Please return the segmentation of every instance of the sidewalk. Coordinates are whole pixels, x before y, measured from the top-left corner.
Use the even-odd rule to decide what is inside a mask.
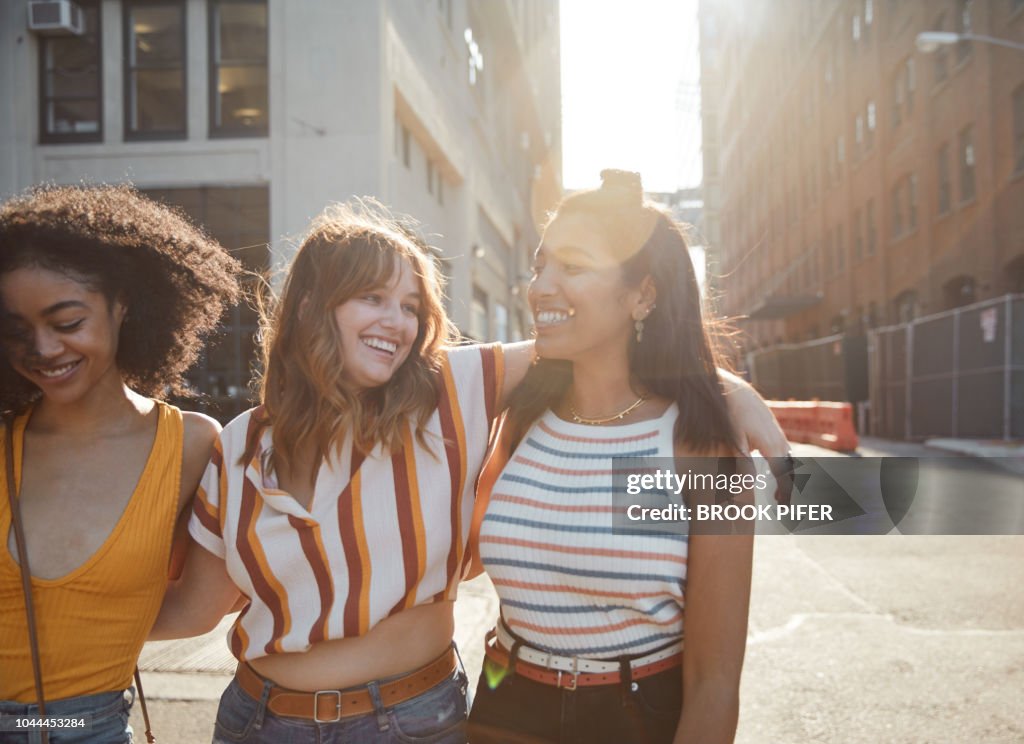
[[[944,438],[935,438],[925,441],[926,446],[937,450],[989,460],[1014,473],[1024,476],[1024,441],[981,440]]]

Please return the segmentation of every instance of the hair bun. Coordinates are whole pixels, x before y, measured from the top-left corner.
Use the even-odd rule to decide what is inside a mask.
[[[635,172],[613,169],[604,169],[600,174],[602,181],[601,191],[612,192],[624,200],[636,206],[641,206],[643,202],[643,191],[640,174]]]

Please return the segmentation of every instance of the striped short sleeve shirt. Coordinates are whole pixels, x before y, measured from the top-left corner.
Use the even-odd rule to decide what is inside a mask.
[[[224,427],[196,498],[188,530],[200,545],[225,560],[229,575],[250,601],[231,630],[229,646],[240,662],[275,653],[307,651],[316,642],[365,634],[383,619],[412,606],[455,598],[471,518],[474,483],[486,450],[489,431],[499,402],[503,364],[500,345],[450,348],[442,365],[439,404],[427,423],[427,441],[432,452],[420,444],[409,425],[403,430],[403,450],[390,454],[379,446],[364,457],[347,437],[339,455],[330,457],[320,468],[308,510],[280,488],[263,464],[272,442],[272,430],[264,430],[252,460],[239,464],[254,417],[250,410]]]
[[[566,422],[549,410],[529,429],[495,483],[480,530],[479,549],[482,562],[500,597],[502,616],[509,628],[531,646],[562,655],[601,658],[647,653],[682,637],[688,539],[686,534],[613,534],[613,457],[673,457],[673,431],[679,408],[673,403],[660,418],[628,425],[601,427]]]

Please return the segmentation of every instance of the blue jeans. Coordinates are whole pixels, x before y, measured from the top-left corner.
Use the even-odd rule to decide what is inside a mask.
[[[379,693],[379,681],[370,682],[366,687],[376,704],[375,712],[322,724],[311,720],[276,715],[266,708],[266,692],[261,700],[252,699],[233,679],[222,695],[218,711],[213,740],[214,744],[338,744],[350,742],[465,744],[467,711],[466,694],[468,679],[460,667],[449,677],[418,696],[390,708],[382,706]]]
[[[489,659],[485,658],[470,717],[470,739],[475,744],[494,742],[551,742],[561,744],[670,744],[680,718],[682,706],[682,671],[677,667],[643,678],[629,685],[615,684],[579,688],[575,690],[561,689],[506,672]]]
[[[65,724],[69,724],[75,719],[85,718],[84,727],[53,728],[49,730],[49,741],[53,744],[133,744],[133,732],[128,722],[129,714],[135,695],[134,687],[122,691],[108,692],[50,701],[46,701],[46,717],[66,719]],[[40,744],[41,736],[38,730],[11,730],[18,716],[38,716],[38,705],[0,701],[0,744]]]

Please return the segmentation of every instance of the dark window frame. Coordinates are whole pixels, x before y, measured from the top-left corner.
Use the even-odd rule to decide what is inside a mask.
[[[97,105],[97,119],[98,127],[96,132],[53,133],[46,129],[48,103],[55,100],[91,100],[92,96],[77,96],[72,99],[68,97],[48,96],[46,90],[48,69],[46,63],[47,44],[56,37],[47,36],[40,38],[38,60],[38,89],[39,93],[38,124],[39,140],[40,144],[60,144],[102,142],[104,138],[104,105],[102,4],[101,0],[80,0],[83,12],[88,7],[95,8],[97,20],[95,34],[97,88],[95,98]]]
[[[140,141],[185,140],[188,135],[188,70],[187,47],[187,3],[183,0],[125,0],[122,5],[122,65],[124,121],[124,141]],[[180,66],[182,79],[182,129],[155,131],[133,131],[131,124],[132,111],[134,104],[132,93],[132,72],[138,69],[178,69],[170,67],[132,67],[131,60],[132,37],[133,31],[130,21],[132,8],[168,6],[177,6],[181,11],[181,62]]]
[[[212,138],[232,138],[265,137],[269,135],[270,124],[269,117],[270,108],[269,73],[270,66],[269,43],[269,11],[267,0],[210,0],[207,4],[208,54],[208,136]],[[217,8],[226,5],[262,5],[267,11],[267,45],[263,65],[267,72],[267,122],[265,127],[236,127],[217,125],[215,121],[219,94],[219,71],[222,66],[217,57],[217,38],[219,27],[216,22]],[[235,61],[229,67],[259,67],[259,63],[241,62]]]
[[[959,146],[958,150],[960,190],[959,199],[961,204],[970,202],[977,198],[977,178],[976,174],[977,156],[974,134],[973,123],[961,130],[959,134]],[[971,154],[968,159],[968,150]]]
[[[1015,89],[1011,95],[1013,145],[1014,151],[1014,164],[1013,174],[1019,174],[1024,173],[1024,83]]]

